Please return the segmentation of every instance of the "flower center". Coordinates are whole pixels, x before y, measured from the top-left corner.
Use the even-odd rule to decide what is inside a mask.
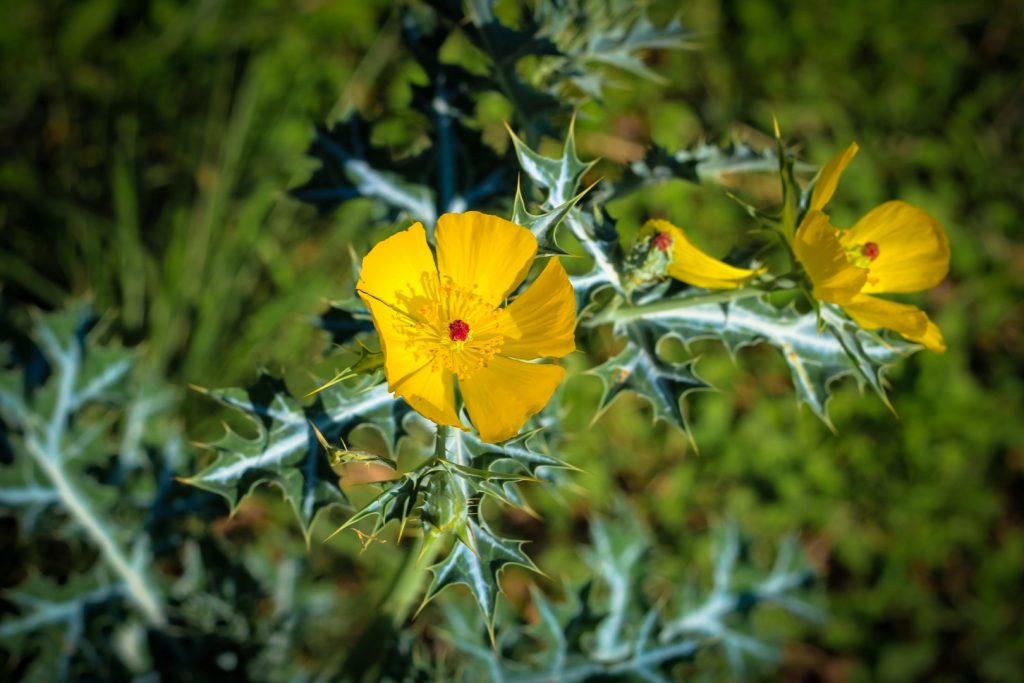
[[[508,323],[507,313],[482,298],[472,289],[457,286],[449,280],[414,303],[410,301],[406,309],[408,322],[403,326],[404,346],[421,363],[430,363],[435,370],[443,368],[455,374],[462,380],[467,379],[489,364],[490,360],[500,351]]]
[[[448,327],[450,340],[456,342],[463,342],[467,339],[469,332],[469,325],[464,321],[460,319],[456,319],[450,323]]]
[[[862,249],[862,255],[870,261],[874,261],[880,255],[880,249],[877,243],[871,242],[867,242]]]
[[[668,250],[672,246],[673,242],[672,236],[667,232],[658,232],[653,238],[651,243],[654,248],[664,252]]]

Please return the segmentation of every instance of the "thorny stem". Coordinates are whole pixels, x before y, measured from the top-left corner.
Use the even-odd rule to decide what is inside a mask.
[[[441,545],[435,536],[420,536],[407,551],[404,560],[382,605],[381,611],[390,617],[396,628],[401,626],[407,619],[417,598],[421,594],[426,571],[433,562],[440,549]],[[437,425],[435,447],[432,461],[435,463],[445,457],[447,449],[448,426]]]

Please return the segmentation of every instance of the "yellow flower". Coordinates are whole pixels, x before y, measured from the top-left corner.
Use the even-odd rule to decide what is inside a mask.
[[[946,347],[941,332],[925,313],[914,306],[878,298],[871,294],[918,292],[935,286],[947,275],[950,256],[948,242],[942,226],[925,211],[901,201],[889,201],[871,210],[850,229],[836,230],[822,211],[835,191],[840,176],[859,148],[853,143],[848,149],[832,158],[820,173],[813,192],[808,211],[797,230],[793,243],[794,254],[803,265],[813,284],[813,294],[817,299],[839,305],[864,329],[889,328],[933,351],[944,352]]]
[[[484,441],[495,443],[515,436],[528,419],[544,407],[563,378],[565,370],[555,365],[524,362],[545,357],[563,357],[574,350],[575,298],[567,274],[557,258],[552,258],[529,288],[503,309],[506,298],[525,278],[536,255],[537,241],[531,231],[500,218],[475,212],[441,215],[436,227],[436,264],[420,222],[378,244],[365,256],[356,290],[370,311],[381,342],[389,389],[406,400],[416,411],[436,423],[466,429],[458,417],[455,398],[455,377],[469,415]]]
[[[660,252],[669,256],[667,267],[664,272],[673,278],[694,286],[710,289],[735,289],[751,278],[763,272],[763,268],[755,270],[734,267],[710,256],[704,252],[687,238],[683,230],[665,220],[653,219],[647,222],[640,231],[639,239],[643,241],[650,238],[650,253],[656,255]]]

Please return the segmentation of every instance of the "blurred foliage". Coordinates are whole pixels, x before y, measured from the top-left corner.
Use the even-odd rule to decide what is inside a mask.
[[[715,188],[679,182],[645,183],[661,167],[682,178],[690,165],[665,150],[699,150],[707,138],[745,148],[756,168],[773,113],[809,161],[822,162],[853,138],[863,149],[832,206],[840,224],[895,196],[925,207],[946,226],[954,255],[950,279],[928,295],[950,347],[944,356],[920,355],[888,375],[898,419],[844,379],[829,407],[837,437],[794,400],[785,362],[761,346],[739,352],[736,364],[716,341],[671,350],[683,362],[698,354],[701,379],[729,390],[690,398],[688,419],[700,456],[678,431],[652,423],[645,402],[621,398],[591,427],[602,384],[581,375],[566,386],[564,431],[577,433],[559,454],[581,470],[557,498],[534,486],[524,496],[543,521],[515,512],[495,516],[506,535],[532,540],[530,556],[554,578],[577,586],[591,577],[590,562],[576,550],[594,513],[615,512],[623,491],[652,531],[644,591],[655,598],[674,593],[679,577],[707,576],[709,520],[732,516],[754,539],[775,539],[793,531],[825,582],[829,618],[821,628],[768,617],[762,626],[792,644],[781,661],[785,676],[835,680],[1015,680],[1024,664],[1024,616],[1016,596],[1024,592],[1024,449],[1022,366],[1024,165],[1023,10],[1017,1],[797,4],[699,0],[683,7],[677,43],[700,43],[700,51],[647,51],[642,26],[622,26],[620,36],[644,48],[637,62],[613,45],[598,63],[611,65],[600,85],[578,75],[579,56],[606,46],[573,43],[570,24],[548,38],[576,59],[528,54],[517,72],[488,59],[481,31],[467,24],[442,47],[443,61],[464,63],[481,76],[496,67],[534,107],[515,106],[496,92],[467,103],[472,125],[500,158],[510,147],[502,120],[552,105],[536,91],[558,77],[563,96],[578,98],[577,137],[582,158],[604,157],[593,173],[635,181],[637,189],[607,207],[627,235],[653,214],[687,227],[702,246],[720,255],[744,239],[745,211]],[[328,337],[314,327],[327,299],[345,297],[351,287],[350,243],[359,251],[392,229],[387,208],[360,199],[322,216],[285,195],[319,167],[304,156],[317,120],[333,124],[360,113],[379,122],[366,133],[379,152],[414,160],[432,124],[412,107],[424,72],[399,46],[403,27],[389,3],[157,2],[133,6],[108,0],[34,4],[8,0],[0,46],[0,282],[3,288],[0,327],[29,386],[45,386],[49,371],[29,337],[28,305],[56,311],[73,295],[88,294],[98,311],[115,311],[96,334],[140,346],[132,377],[145,397],[188,382],[217,387],[254,380],[256,367],[307,368]],[[154,667],[168,680],[208,676],[281,680],[344,668],[352,679],[386,676],[372,647],[391,647],[393,672],[427,672],[421,636],[444,618],[430,605],[403,635],[373,617],[407,553],[386,533],[367,544],[346,532],[323,544],[327,524],[315,527],[309,551],[290,505],[273,489],[259,489],[229,517],[220,499],[173,481],[214,461],[194,461],[169,471],[162,455],[184,416],[191,440],[216,441],[224,418],[251,440],[261,434],[192,393],[152,417],[125,481],[119,453],[130,413],[92,409],[100,440],[81,487],[133,491],[102,507],[130,537],[116,548],[149,537],[158,582],[178,620],[173,637],[120,614],[136,614],[94,541],[68,531],[37,471],[26,474],[14,424],[0,438],[5,494],[15,477],[29,476],[36,514],[11,497],[3,521],[3,626],[38,612],[54,616],[44,633],[27,640],[2,631],[1,677],[18,678],[38,666],[123,679],[125,669],[96,669],[101,653],[135,673]],[[766,205],[780,200],[777,181],[708,170],[738,194]],[[502,578],[512,611],[541,629],[524,574],[513,568]],[[513,120],[532,148],[557,157],[564,131]],[[495,13],[517,32],[529,28],[518,2],[501,2]],[[165,495],[170,513],[147,520],[137,496]],[[360,478],[369,465],[356,463],[342,483],[358,504]],[[652,5],[653,24],[663,26],[681,8],[669,1]],[[292,372],[285,378],[297,397],[315,386],[310,374]],[[310,372],[328,377],[345,363],[332,355]],[[768,564],[766,550],[755,543],[750,554]],[[635,77],[637,71],[658,73],[661,83]],[[366,662],[345,661],[349,650],[364,653]],[[99,609],[114,619],[82,619]]]
[[[596,575],[574,591],[567,588],[567,601],[555,605],[539,590],[531,594],[537,622],[524,628],[505,628],[495,648],[478,639],[474,621],[448,607],[444,637],[472,657],[463,673],[467,680],[498,680],[510,683],[568,683],[605,679],[660,682],[696,676],[712,679],[731,677],[745,678],[753,671],[775,663],[778,651],[745,632],[752,614],[772,604],[810,621],[821,621],[821,610],[793,595],[812,580],[813,574],[800,566],[792,541],[781,548],[771,571],[753,580],[751,571],[737,572],[743,544],[734,526],[725,526],[720,533],[711,588],[705,595],[699,586],[683,585],[660,605],[645,605],[633,596],[643,593],[644,559],[652,544],[648,532],[628,508],[621,508],[614,520],[599,518],[591,520],[592,545],[586,556]],[[708,648],[725,651],[725,667],[700,654]]]

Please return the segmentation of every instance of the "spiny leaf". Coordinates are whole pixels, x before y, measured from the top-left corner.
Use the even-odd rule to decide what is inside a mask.
[[[305,184],[290,191],[293,196],[316,207],[322,212],[329,212],[345,201],[360,197],[376,199],[388,206],[395,214],[404,213],[413,219],[433,224],[438,214],[435,193],[425,185],[397,172],[383,169],[401,166],[370,144],[366,123],[355,113],[346,120],[336,124],[330,129],[318,128],[308,153],[320,161],[320,166]],[[409,173],[423,169],[422,160],[408,161]]]
[[[660,358],[655,347],[659,337],[644,325],[633,323],[626,328],[627,343],[621,352],[601,365],[589,371],[602,379],[605,390],[599,405],[598,416],[625,390],[630,390],[648,399],[652,406],[655,420],[660,419],[676,426],[689,436],[689,431],[685,415],[680,406],[680,402],[688,393],[709,388],[707,384],[694,374],[692,361],[685,363],[670,363]]]
[[[490,495],[504,503],[524,507],[514,488],[517,482],[534,473],[541,467],[564,467],[564,463],[554,458],[532,450],[526,446],[532,434],[526,434],[500,445],[483,443],[475,435],[452,429],[445,444],[446,461],[438,466],[443,470],[442,477],[433,476],[430,489],[440,484],[441,491],[427,491],[423,516],[430,536],[450,532],[456,539],[449,554],[431,569],[435,577],[423,600],[424,605],[447,586],[460,583],[468,586],[482,612],[493,639],[493,627],[499,591],[498,576],[506,565],[517,564],[539,572],[522,549],[523,542],[502,538],[495,534],[480,514],[479,504],[482,495]],[[435,500],[439,493],[444,493],[444,500]]]
[[[376,497],[355,513],[327,538],[330,538],[364,520],[373,517],[377,520],[369,533],[371,537],[377,535],[389,521],[399,520],[402,530],[413,513],[419,493],[419,476],[405,475],[398,479],[381,483],[382,490]],[[401,529],[398,536],[402,535]]]
[[[574,118],[569,127],[563,147],[562,156],[557,158],[546,157],[534,151],[509,128],[508,131],[512,139],[518,161],[521,168],[533,182],[548,192],[542,207],[550,210],[561,206],[571,201],[576,194],[584,176],[598,161],[582,162],[577,156],[574,134]]]
[[[590,295],[601,286],[610,286],[622,292],[619,270],[616,266],[620,256],[617,232],[613,224],[602,216],[595,206],[587,210],[571,204],[563,220],[594,262],[593,269],[585,275],[570,278],[577,296],[577,311],[582,311]],[[521,168],[539,187],[548,192],[541,208],[551,211],[573,201],[584,176],[597,161],[583,163],[576,154],[573,119],[566,136],[562,156],[555,158],[546,157],[532,150],[509,129]]]
[[[544,32],[558,47],[561,54],[549,60],[554,64],[551,75],[545,81],[550,89],[565,98],[579,98],[579,93],[600,102],[608,85],[613,82],[604,66],[612,66],[633,75],[657,81],[664,80],[644,63],[647,51],[657,49],[679,49],[691,46],[690,37],[678,21],[673,19],[660,27],[651,22],[643,5],[635,2],[595,2],[584,0],[543,0],[536,4],[536,14]]]
[[[320,444],[320,436],[331,443],[346,438],[352,430],[361,425],[369,425],[381,431],[389,443],[393,443],[397,428],[395,422],[397,403],[378,376],[364,378],[353,384],[337,383],[321,391],[310,405],[304,405],[289,393],[282,382],[263,375],[258,383],[247,389],[198,390],[247,416],[256,436],[247,437],[227,429],[223,437],[208,446],[219,453],[212,464],[184,482],[221,494],[228,500],[232,510],[262,482],[276,483],[293,507],[308,543],[312,525],[318,512],[330,505],[345,503],[345,498]]]
[[[566,220],[573,234],[593,260],[593,268],[587,273],[581,276],[574,276],[569,279],[575,290],[578,312],[584,311],[593,294],[603,288],[609,287],[619,293],[623,293],[621,270],[622,255],[618,239],[618,233],[611,221],[598,214],[595,207],[594,213],[572,210]]]
[[[772,661],[778,651],[744,627],[748,611],[767,604],[776,605],[799,617],[819,620],[820,612],[794,594],[808,587],[810,575],[798,560],[794,543],[783,544],[771,573],[741,582],[736,576],[749,576],[749,572],[739,573],[739,537],[734,528],[726,528],[716,561],[712,590],[680,604],[662,603],[656,607],[647,606],[640,584],[646,577],[638,570],[649,565],[640,559],[649,547],[649,533],[636,514],[626,507],[612,519],[591,520],[592,543],[583,550],[595,575],[575,591],[567,587],[568,601],[553,605],[538,589],[532,592],[539,621],[525,631],[511,627],[503,630],[496,650],[480,644],[481,634],[466,617],[448,609],[450,633],[445,636],[477,665],[469,674],[510,683],[580,683],[597,680],[671,681],[682,675],[678,664],[691,662],[699,651],[720,649],[738,676],[746,670],[748,662]]]
[[[524,80],[517,66],[518,62],[525,57],[542,57],[555,55],[559,53],[555,44],[539,35],[541,29],[528,5],[522,5],[520,27],[515,29],[502,24],[494,14],[491,0],[471,0],[468,4],[468,15],[474,30],[467,35],[473,43],[491,59],[490,77],[513,105],[518,115],[525,121],[529,123],[547,114],[561,110],[564,106],[558,97]],[[461,21],[460,16],[453,20]]]
[[[20,368],[0,372],[0,413],[14,449],[18,470],[4,474],[5,484],[22,481],[10,494],[24,502],[30,499],[50,498],[66,512],[77,531],[98,548],[101,559],[123,583],[128,599],[152,625],[165,623],[163,600],[154,587],[144,553],[134,557],[127,547],[128,539],[145,539],[141,531],[114,524],[100,511],[109,509],[116,498],[114,491],[94,480],[85,469],[90,465],[108,466],[114,455],[106,445],[118,415],[106,407],[124,405],[129,390],[127,379],[135,360],[134,354],[116,344],[100,344],[93,326],[95,319],[88,304],[77,303],[62,312],[34,315],[32,335],[48,366],[48,375],[33,375]],[[22,508],[30,521],[40,508],[31,504]],[[144,542],[136,547],[146,550]]]
[[[592,545],[590,562],[608,589],[607,603],[603,611],[605,615],[596,628],[594,644],[590,654],[595,660],[609,662],[623,660],[630,653],[630,642],[625,636],[629,624],[634,622],[631,612],[636,602],[631,594],[636,589],[639,578],[636,571],[642,557],[650,549],[650,539],[647,531],[628,509],[616,525],[609,525],[599,518],[591,522]]]
[[[493,533],[485,522],[479,518],[468,521],[468,542],[459,539],[454,543],[448,556],[431,568],[434,578],[424,598],[424,604],[450,585],[463,584],[468,587],[483,614],[489,630],[493,633],[495,614],[500,587],[498,581],[501,571],[508,565],[519,565],[535,571],[539,571],[522,549],[523,541],[502,538]]]
[[[16,591],[5,591],[5,598],[19,608],[20,614],[0,622],[0,637],[9,643],[11,639],[29,634],[41,629],[56,627],[66,629],[70,622],[83,619],[88,608],[122,596],[124,588],[120,585],[98,585],[91,579],[79,577],[69,583],[60,584],[41,577],[35,577],[22,584]]]
[[[357,197],[369,197],[383,202],[396,215],[402,214],[424,223],[429,233],[438,215],[447,212],[460,212],[481,207],[483,202],[508,185],[510,165],[483,141],[481,132],[468,123],[475,110],[477,93],[495,88],[488,80],[439,59],[440,50],[456,25],[449,8],[437,7],[436,12],[444,21],[424,17],[432,10],[407,4],[402,9],[403,40],[430,79],[412,87],[412,108],[427,115],[430,125],[429,144],[415,156],[399,159],[371,143],[368,124],[355,113],[330,129],[319,129],[308,153],[322,162],[320,167],[306,184],[292,191],[297,198],[317,206],[322,212],[331,210],[344,201]]]
[[[13,590],[5,590],[4,598],[18,610],[16,615],[6,614],[0,624],[0,638],[8,652],[34,652],[20,672],[20,681],[62,681],[75,679],[75,672],[84,673],[84,667],[75,664],[93,648],[109,647],[109,642],[88,642],[87,626],[94,613],[112,604],[122,603],[126,592],[122,584],[105,584],[89,576],[73,575],[68,582],[60,583],[38,576],[33,576]]]
[[[563,255],[567,253],[558,245],[555,232],[557,228],[569,213],[588,192],[594,187],[596,183],[584,189],[571,199],[560,206],[535,215],[530,213],[527,209],[518,184],[513,209],[512,222],[530,229],[538,240],[538,255]]]
[[[736,142],[724,147],[702,143],[691,149],[682,149],[673,153],[658,145],[651,145],[643,158],[630,163],[622,177],[613,183],[609,183],[601,194],[601,200],[605,202],[625,196],[635,191],[674,179],[695,183],[711,181],[721,183],[730,175],[748,173],[765,173],[777,170],[779,161],[773,150],[758,151],[743,142]]]
[[[489,496],[503,504],[537,516],[519,491],[519,482],[534,481],[543,476],[542,471],[546,469],[576,469],[560,459],[537,448],[539,440],[535,431],[528,431],[500,444],[483,443],[474,433],[458,431],[450,436],[448,444],[449,457],[456,465],[455,473],[464,476],[467,490]]]
[[[475,111],[478,93],[494,89],[488,79],[440,60],[440,53],[453,28],[442,22],[415,22],[417,10],[409,5],[402,9],[406,17],[403,34],[419,65],[430,77],[425,84],[412,86],[412,108],[429,115],[432,122],[431,145],[419,163],[431,172],[423,177],[423,181],[432,185],[438,198],[439,213],[460,212],[479,207],[482,202],[508,185],[509,164],[484,142],[480,131],[470,123]]]
[[[770,344],[780,350],[790,368],[798,397],[829,425],[827,406],[830,384],[840,377],[851,375],[868,384],[882,399],[887,401],[883,379],[884,369],[919,349],[916,345],[893,338],[887,338],[861,330],[830,305],[821,307],[824,328],[820,330],[817,316],[813,313],[800,313],[794,307],[778,308],[759,297],[740,299],[724,304],[713,303],[689,305],[686,296],[659,304],[660,310],[645,313],[637,319],[622,323],[633,327],[639,322],[657,334],[677,336],[686,343],[699,339],[720,339],[731,353],[744,346],[762,343]]]
[[[40,519],[46,519],[46,514],[55,506],[59,505],[61,501],[60,493],[28,459],[20,459],[14,463],[0,468],[0,505],[18,513],[24,532],[31,533]]]
[[[453,457],[465,458],[465,464],[481,470],[486,470],[501,462],[513,463],[520,470],[534,476],[540,467],[563,468],[572,469],[572,466],[556,457],[533,448],[529,445],[536,436],[536,431],[528,431],[499,444],[482,442],[477,434],[460,431],[453,435],[449,448],[457,454]]]

